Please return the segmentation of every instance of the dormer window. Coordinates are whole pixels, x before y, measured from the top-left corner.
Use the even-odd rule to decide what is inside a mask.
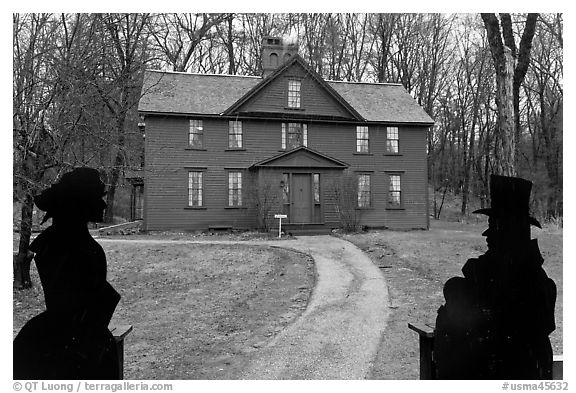
[[[288,108],[300,108],[301,104],[301,97],[300,93],[301,87],[301,81],[292,79],[288,81]]]

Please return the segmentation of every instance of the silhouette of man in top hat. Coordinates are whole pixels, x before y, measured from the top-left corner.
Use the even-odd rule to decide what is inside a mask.
[[[444,288],[445,305],[439,308],[436,323],[434,354],[438,379],[551,379],[552,353],[549,335],[555,329],[554,310],[556,298],[556,286],[542,268],[543,260],[536,240],[530,240],[530,225],[541,227],[540,223],[529,215],[529,201],[532,182],[520,178],[492,175],[490,179],[491,207],[478,210],[473,213],[488,215],[489,219],[488,228],[482,235],[486,237],[488,251],[480,257],[469,259],[462,269],[464,277],[453,277],[446,282]]]

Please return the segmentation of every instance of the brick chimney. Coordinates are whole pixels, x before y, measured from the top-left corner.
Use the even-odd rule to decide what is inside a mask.
[[[264,36],[262,43],[262,62],[263,76],[264,78],[270,75],[275,70],[285,62],[298,53],[298,43],[285,43],[282,38],[278,37]]]

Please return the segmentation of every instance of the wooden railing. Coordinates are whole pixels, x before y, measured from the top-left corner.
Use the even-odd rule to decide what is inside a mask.
[[[436,379],[436,366],[433,353],[435,329],[434,325],[430,324],[414,323],[408,323],[408,327],[419,335],[420,376],[420,380],[425,380]],[[552,374],[552,380],[563,380],[563,355],[554,355],[553,359]]]
[[[113,336],[116,342],[117,354],[118,354],[119,372],[120,379],[124,379],[124,341],[126,337],[133,329],[133,325],[110,325],[109,329]]]

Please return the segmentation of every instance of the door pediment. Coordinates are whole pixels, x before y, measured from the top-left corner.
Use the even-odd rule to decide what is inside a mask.
[[[344,169],[350,166],[349,164],[316,151],[310,149],[306,147],[300,147],[277,155],[254,164],[251,168],[260,168],[264,167],[269,168],[321,168]]]

